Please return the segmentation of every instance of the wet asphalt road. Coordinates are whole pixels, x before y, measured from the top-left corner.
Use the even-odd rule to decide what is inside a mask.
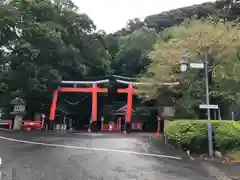
[[[38,132],[40,133],[0,131],[0,156],[2,159],[2,166],[0,170],[2,174],[2,180],[11,180],[15,178],[17,180],[209,180],[218,179],[211,176],[204,165],[199,162],[192,161],[186,158],[183,154],[164,145],[164,143],[157,148],[152,146],[149,142],[149,136],[141,134],[133,134],[126,136],[114,134],[95,134],[91,135],[86,133],[71,134]],[[134,154],[132,151],[149,154]],[[181,157],[181,159],[171,159],[177,157]],[[163,157],[155,157],[158,155],[163,155]],[[24,141],[14,141],[15,139]],[[34,144],[35,141],[40,144]]]

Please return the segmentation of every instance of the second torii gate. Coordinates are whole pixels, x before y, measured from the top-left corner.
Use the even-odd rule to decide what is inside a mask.
[[[73,88],[65,87],[67,88],[59,88],[55,90],[53,94],[53,98],[50,111],[49,122],[49,129],[53,129],[54,122],[56,113],[57,102],[58,98],[58,94],[61,92],[65,93],[68,92],[76,93],[77,92],[83,92],[87,93],[91,92],[92,94],[92,122],[97,121],[97,107],[98,100],[97,97],[97,93],[107,93],[109,89],[105,88],[100,88],[99,89],[98,84],[105,83],[109,82],[108,78],[107,80],[95,81],[62,81],[63,84],[73,84],[74,86]],[[117,82],[125,84],[128,84],[128,88],[120,89],[118,89],[118,93],[124,93],[128,95],[127,102],[126,121],[127,124],[131,124],[132,111],[132,107],[133,95],[135,94],[134,87],[134,83],[121,80],[117,80]],[[92,87],[87,88],[85,87],[75,87],[79,84],[92,84]]]

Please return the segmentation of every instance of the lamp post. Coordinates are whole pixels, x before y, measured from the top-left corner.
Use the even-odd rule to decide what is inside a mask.
[[[180,59],[180,66],[181,72],[185,72],[189,69],[204,69],[205,74],[205,78],[206,96],[206,105],[208,105],[210,104],[209,99],[209,85],[208,68],[208,55],[206,52],[204,56],[204,61],[196,63],[190,63],[185,59]],[[211,109],[207,108],[208,126],[208,140],[209,152],[209,156],[212,157],[213,155],[213,150],[212,133],[212,127],[210,114],[210,110]]]
[[[181,60],[180,58],[180,68],[181,72],[186,72],[188,69],[188,61],[182,58]]]

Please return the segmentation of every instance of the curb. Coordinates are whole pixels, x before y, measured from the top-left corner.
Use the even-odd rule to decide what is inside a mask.
[[[194,160],[195,160],[191,155],[191,154],[190,150],[187,150],[186,153],[189,158],[189,159]]]
[[[239,180],[240,178],[240,177],[230,177],[231,180]]]
[[[209,163],[205,162],[204,161],[203,166],[208,173],[212,176],[218,179],[219,180],[239,180],[237,179],[233,179],[230,177],[226,176],[226,174],[220,170],[220,169],[215,166],[214,166]]]
[[[218,179],[216,180],[240,180],[240,177],[232,176],[227,175],[226,173],[221,170],[222,169],[218,167],[213,164],[211,164],[212,160],[210,160],[210,159],[206,161],[206,159],[202,159],[200,160],[202,163],[204,168],[210,175],[215,177],[216,178]],[[192,160],[198,160],[191,156],[191,154],[189,150],[187,150],[186,153],[188,157]],[[217,159],[219,159],[218,157]]]

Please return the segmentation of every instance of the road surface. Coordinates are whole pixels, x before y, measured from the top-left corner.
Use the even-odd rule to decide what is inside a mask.
[[[0,170],[2,175],[2,180],[11,180],[15,178],[17,180],[212,180],[217,179],[210,174],[206,169],[203,164],[187,159],[184,155],[177,151],[165,146],[164,143],[158,148],[153,147],[149,142],[149,137],[142,134],[132,134],[128,136],[124,136],[119,134],[95,134],[79,133],[75,134],[40,132],[13,132],[0,130],[0,155],[2,163]]]

